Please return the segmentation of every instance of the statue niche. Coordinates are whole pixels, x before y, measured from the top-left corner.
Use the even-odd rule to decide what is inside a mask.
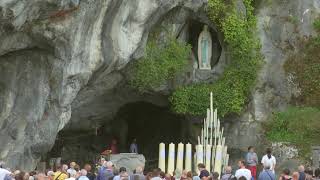
[[[212,38],[210,32],[208,31],[208,27],[209,26],[205,25],[202,32],[200,33],[198,41],[198,57],[199,69],[205,69],[210,70],[211,68],[212,49]]]

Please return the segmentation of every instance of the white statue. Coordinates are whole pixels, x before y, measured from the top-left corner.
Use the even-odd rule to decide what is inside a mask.
[[[211,69],[211,65],[212,49],[212,40],[210,32],[208,31],[208,27],[209,26],[205,25],[203,31],[200,33],[198,41],[198,53],[199,69]]]

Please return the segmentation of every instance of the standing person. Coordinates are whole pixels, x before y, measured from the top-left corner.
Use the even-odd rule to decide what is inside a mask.
[[[265,163],[264,165],[264,169],[263,170],[259,175],[258,180],[276,180],[275,174],[273,172],[270,168],[270,164]]]
[[[192,171],[188,171],[187,174],[187,180],[192,180],[193,178],[193,176]]]
[[[115,176],[114,176],[113,180],[121,180],[122,178],[126,178],[130,179],[128,176],[127,172],[125,167],[121,167],[119,170],[119,175]]]
[[[87,176],[87,171],[85,169],[81,169],[80,172],[80,178],[79,176],[78,180],[89,180]]]
[[[95,180],[95,174],[91,172],[92,169],[90,164],[85,164],[84,168],[87,172],[87,176],[89,180]]]
[[[251,173],[255,180],[256,180],[256,173],[258,161],[258,157],[253,146],[249,146],[248,148],[248,152],[245,159],[246,161],[247,167],[251,172]]]
[[[210,174],[206,169],[204,164],[203,163],[199,163],[198,165],[198,169],[200,173],[199,177],[200,179],[204,178],[208,178],[210,175]]]
[[[306,180],[313,180],[313,172],[312,168],[309,167],[305,169]]]
[[[136,138],[134,138],[130,146],[130,153],[134,153],[138,154],[138,146],[136,140],[137,142]]]
[[[96,180],[110,180],[108,179],[114,176],[113,169],[113,163],[110,161],[104,161],[103,165],[101,167],[98,172],[98,174]]]
[[[175,180],[179,180],[182,179],[182,173],[180,169],[176,169],[174,174],[174,178]]]
[[[290,175],[290,170],[286,168],[286,169],[283,170],[281,176],[280,175],[279,180],[292,180],[291,176]]]
[[[70,165],[70,167],[67,171],[67,172],[69,176],[70,177],[76,175],[77,175],[77,171],[75,169],[76,163],[75,162],[71,162]]]
[[[4,162],[0,162],[0,180],[4,180],[5,177],[10,175],[12,173],[3,167],[5,166],[4,163]]]
[[[274,156],[273,157],[271,148],[267,148],[266,155],[264,155],[261,161],[261,162],[264,167],[264,164],[269,164],[270,166],[270,170],[274,171],[272,172],[275,173],[276,160]]]
[[[58,165],[56,168],[56,173],[55,171],[53,180],[64,180],[68,178],[68,176],[64,171],[63,173],[61,165]]]
[[[208,179],[216,180],[219,180],[219,176],[220,176],[218,172],[214,172],[211,176],[212,177]]]
[[[118,154],[119,153],[118,149],[117,140],[116,139],[112,139],[111,146],[110,144],[111,153],[114,154]]]
[[[234,176],[232,174],[232,167],[231,166],[227,166],[225,169],[225,173],[221,178],[221,180],[229,180],[233,178]]]
[[[299,172],[293,172],[292,175],[292,180],[299,180]]]
[[[130,179],[137,180],[135,179],[144,180],[146,179],[143,173],[143,168],[140,166],[138,166],[135,170],[135,172],[131,177]]]
[[[49,180],[54,180],[54,172],[50,170],[50,171],[47,172],[47,176]]]
[[[299,180],[305,180],[306,179],[305,168],[303,165],[300,165],[298,168],[299,176]]]
[[[236,171],[235,176],[238,180],[240,177],[244,177],[248,180],[251,180],[252,177],[251,172],[250,170],[246,169],[245,165],[245,161],[243,160],[239,160],[238,163],[239,169]]]

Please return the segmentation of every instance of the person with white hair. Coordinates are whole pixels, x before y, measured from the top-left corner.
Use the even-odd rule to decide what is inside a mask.
[[[221,178],[221,180],[229,180],[235,177],[236,176],[232,175],[232,167],[231,166],[227,166],[225,169],[225,173]]]
[[[53,180],[54,176],[54,172],[50,170],[50,171],[47,172],[47,176],[49,180]]]
[[[6,176],[8,176],[12,173],[6,169],[5,168],[5,163],[4,162],[0,162],[0,180],[4,180]]]
[[[300,165],[298,168],[299,176],[299,180],[305,180],[306,179],[305,168],[303,165]]]
[[[71,162],[70,165],[70,167],[67,171],[67,173],[69,174],[69,178],[70,177],[77,174],[77,171],[75,169],[76,163],[75,162]]]
[[[108,179],[114,176],[113,169],[113,163],[110,161],[105,161],[102,165],[100,169],[98,170],[98,174],[96,180],[110,180]]]
[[[276,180],[275,173],[271,170],[271,166],[273,166],[269,163],[265,163],[263,164],[264,168],[263,170],[259,175],[258,180]]]
[[[78,180],[89,180],[89,178],[87,176],[87,171],[85,169],[81,169],[80,174],[80,178],[79,176]]]

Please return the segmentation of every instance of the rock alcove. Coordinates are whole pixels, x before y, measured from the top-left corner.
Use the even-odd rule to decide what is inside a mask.
[[[48,154],[47,158],[56,157],[62,157],[63,162],[68,162],[77,160],[81,164],[88,162],[93,162],[98,157],[99,153],[106,149],[112,138],[117,139],[119,151],[124,153],[128,152],[129,146],[132,139],[136,137],[139,148],[139,153],[144,154],[148,162],[147,166],[154,166],[158,157],[158,146],[159,142],[169,143],[190,142],[191,136],[190,127],[184,116],[179,116],[171,112],[169,108],[159,106],[146,102],[140,101],[126,104],[120,108],[112,120],[103,124],[99,129],[85,130],[81,131],[77,130],[68,130],[68,129],[60,131],[58,137],[52,150]]]
[[[43,158],[47,160],[52,157],[62,157],[63,162],[77,161],[81,164],[88,162],[93,162],[102,151],[106,149],[113,138],[117,139],[120,152],[128,152],[130,141],[136,137],[139,145],[140,152],[146,156],[147,162],[147,166],[151,167],[155,165],[158,154],[158,144],[161,142],[167,143],[191,142],[195,139],[193,134],[192,125],[189,117],[180,116],[172,112],[169,107],[168,96],[174,87],[178,85],[184,85],[196,82],[210,82],[216,79],[219,75],[221,64],[225,64],[225,58],[221,58],[223,55],[223,47],[220,41],[219,33],[215,29],[206,16],[202,17],[197,16],[192,12],[179,8],[172,10],[155,25],[150,30],[149,34],[160,30],[159,34],[165,34],[169,31],[174,31],[175,37],[188,43],[192,46],[192,55],[189,60],[190,62],[186,72],[180,76],[176,77],[175,81],[169,83],[158,89],[154,89],[146,95],[138,93],[129,85],[130,73],[131,69],[134,65],[134,61],[130,62],[123,70],[114,72],[105,77],[105,71],[101,70],[96,73],[86,87],[81,90],[73,102],[71,119],[65,127],[59,133],[52,150]],[[199,34],[202,32],[204,25],[208,25],[213,40],[212,49],[211,70],[202,70],[198,69],[197,50]]]

